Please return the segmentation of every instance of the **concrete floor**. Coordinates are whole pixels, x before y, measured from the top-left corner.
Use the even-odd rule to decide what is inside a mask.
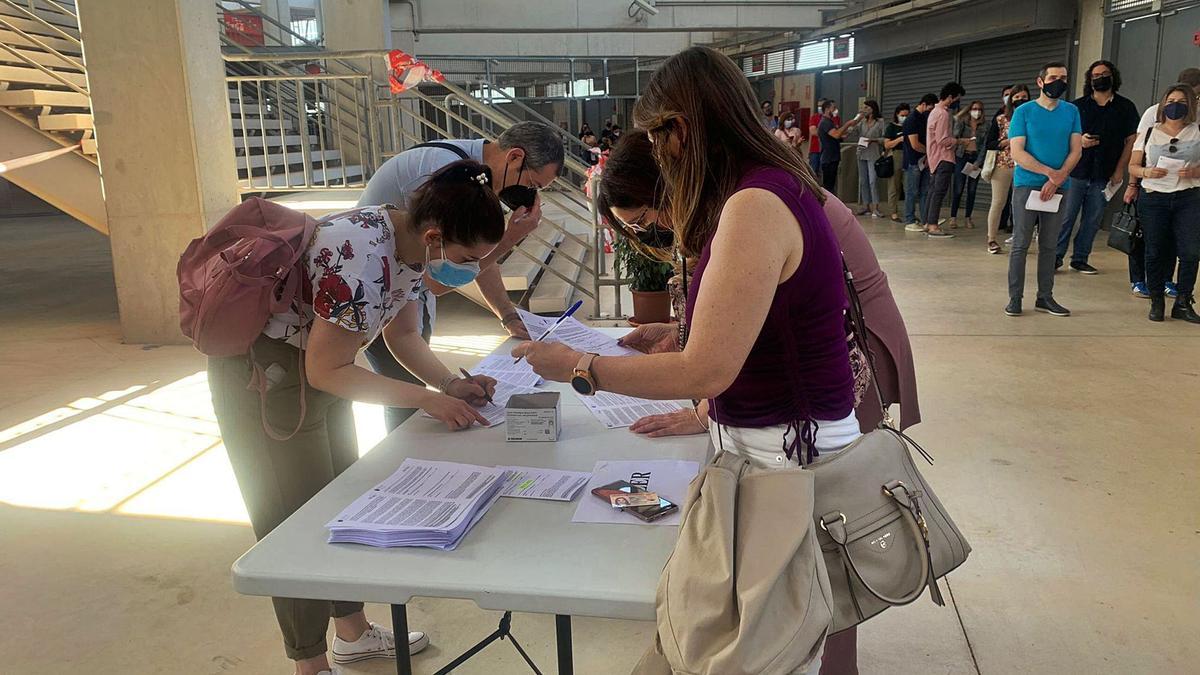
[[[1124,260],[1100,245],[1092,259],[1101,276],[1059,275],[1057,297],[1076,317],[1004,317],[1006,258],[986,255],[979,229],[951,241],[929,241],[874,220],[866,223],[914,338],[925,420],[913,433],[939,460],[925,472],[975,548],[970,560],[949,578],[954,605],[939,609],[927,600],[883,613],[860,630],[862,673],[1193,673],[1199,660],[1200,444],[1200,326],[1145,321],[1146,304],[1129,296]],[[208,404],[202,358],[187,347],[121,344],[106,239],[69,219],[0,220],[0,303],[0,488],[0,673],[221,673],[288,674],[268,601],[234,594],[228,567],[253,541]],[[431,633],[435,645],[417,660],[418,672],[428,673],[493,629],[498,615],[459,601],[420,600],[411,607],[412,624]],[[576,621],[576,671],[589,675],[627,672],[646,644],[649,624],[583,619]],[[500,342],[495,321],[472,305],[451,301],[443,304],[436,347],[454,364],[468,364]],[[518,614],[514,630],[524,645],[545,668],[554,665],[552,620]],[[510,645],[498,644],[458,673],[525,673]],[[378,410],[358,407],[364,449],[380,437]],[[352,667],[349,673],[394,673],[386,661]],[[386,621],[386,608],[373,607],[371,616]]]

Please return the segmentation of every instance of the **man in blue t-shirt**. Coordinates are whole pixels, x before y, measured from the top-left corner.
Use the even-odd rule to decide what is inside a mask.
[[[903,166],[905,185],[905,226],[908,231],[924,232],[925,228],[917,213],[925,214],[930,177],[926,161],[926,141],[928,113],[938,101],[937,95],[928,92],[920,101],[902,125],[903,144]],[[918,205],[920,212],[915,210]]]
[[[1070,316],[1070,311],[1056,302],[1053,296],[1056,248],[1062,222],[1061,203],[1050,209],[1050,203],[1068,186],[1070,174],[1082,156],[1082,129],[1078,107],[1061,99],[1068,89],[1068,71],[1065,64],[1054,62],[1043,67],[1037,79],[1041,92],[1039,98],[1015,109],[1009,128],[1010,151],[1015,164],[1012,200],[1014,228],[1008,275],[1009,303],[1004,312],[1011,317],[1021,315],[1027,253],[1036,224],[1039,228],[1039,242],[1037,276],[1038,288],[1035,309],[1057,316]]]

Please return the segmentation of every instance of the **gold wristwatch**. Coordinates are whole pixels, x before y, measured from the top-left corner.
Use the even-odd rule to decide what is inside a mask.
[[[594,359],[599,355],[594,353],[588,353],[583,356],[575,367],[571,381],[572,388],[581,395],[590,396],[595,394],[597,390],[597,386],[592,371],[592,366]]]

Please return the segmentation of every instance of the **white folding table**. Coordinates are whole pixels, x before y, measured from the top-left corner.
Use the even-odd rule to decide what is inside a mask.
[[[498,631],[438,673],[449,672],[495,639],[512,637],[508,632],[511,611],[556,615],[559,674],[573,674],[570,616],[653,620],[655,590],[659,574],[674,543],[676,526],[579,524],[570,522],[579,499],[595,499],[585,491],[571,503],[501,498],[454,552],[415,548],[379,548],[350,544],[328,544],[325,525],[344,507],[395,471],[406,457],[490,465],[512,465],[590,471],[598,460],[659,459],[705,460],[708,444],[704,435],[648,440],[624,429],[606,430],[563,384],[547,383],[547,388],[562,392],[562,433],[558,443],[506,443],[503,426],[450,433],[438,422],[416,414],[237,560],[233,567],[234,588],[248,595],[388,603],[392,606],[393,628],[398,637],[397,670],[400,675],[412,673],[405,637],[408,631],[406,605],[413,597],[472,599],[481,609],[505,611]],[[507,353],[514,343],[508,342],[496,351]],[[514,645],[532,667],[533,663],[514,640]]]

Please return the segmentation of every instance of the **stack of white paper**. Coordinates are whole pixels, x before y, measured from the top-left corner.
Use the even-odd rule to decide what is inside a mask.
[[[608,429],[628,427],[634,422],[645,416],[676,412],[684,408],[676,401],[660,401],[644,399],[609,392],[599,391],[593,396],[576,395],[582,404]]]
[[[507,466],[499,467],[507,472],[507,480],[501,491],[501,497],[507,497],[548,500],[555,501],[572,501],[578,493],[587,483],[591,476],[591,472],[577,472],[540,468]]]
[[[356,543],[381,547],[409,546],[453,550],[467,533],[487,512],[499,497],[507,475],[504,469],[436,461],[407,459],[394,474],[357,499],[328,524],[330,543]]]
[[[527,360],[522,359],[517,361],[506,353],[489,355],[473,368],[471,372],[477,375],[485,375],[510,384],[527,387],[537,387],[543,384],[544,380],[534,372]]]

